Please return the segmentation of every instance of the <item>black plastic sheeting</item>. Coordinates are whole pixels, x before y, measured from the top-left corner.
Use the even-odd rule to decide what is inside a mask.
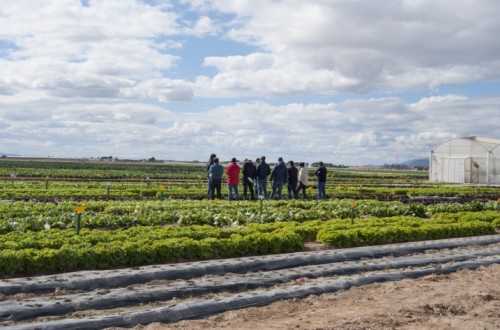
[[[0,301],[0,321],[15,321],[33,319],[38,316],[59,315],[79,310],[92,309],[103,309],[137,305],[154,301],[166,301],[176,298],[184,298],[211,293],[227,291],[232,292],[269,287],[301,278],[315,278],[339,275],[345,275],[391,269],[399,269],[409,267],[420,267],[432,264],[438,264],[471,260],[476,258],[500,255],[500,246],[486,247],[481,248],[439,251],[433,254],[415,255],[403,257],[341,262],[321,265],[307,266],[284,270],[261,272],[240,275],[203,277],[195,280],[183,280],[161,285],[140,286],[132,288],[124,288],[105,290],[100,289],[95,291],[47,298],[45,297]]]
[[[277,289],[240,294],[222,298],[193,302],[182,303],[139,312],[126,313],[85,319],[67,319],[63,320],[12,326],[2,328],[11,330],[32,329],[98,329],[115,326],[120,327],[128,327],[155,322],[171,323],[186,319],[199,318],[231,310],[266,305],[279,300],[298,298],[303,298],[312,294],[316,295],[334,292],[356,286],[360,286],[376,282],[395,281],[410,278],[416,278],[432,274],[444,274],[453,272],[463,269],[475,269],[481,266],[486,266],[496,263],[500,263],[500,257],[496,256],[473,261],[458,262],[421,269],[387,273],[374,273],[367,275],[356,275],[335,280],[328,280],[317,283],[312,283],[303,285],[289,286],[283,289]]]
[[[211,274],[218,275],[223,275],[227,273],[246,273],[254,271],[267,271],[290,268],[308,265],[315,265],[367,258],[378,258],[391,255],[398,256],[421,252],[431,249],[442,249],[473,245],[487,245],[500,242],[500,235],[481,236],[385,245],[321,251],[303,252],[285,254],[205,261],[177,264],[171,264],[101,271],[85,271],[46,276],[41,276],[29,278],[14,278],[6,280],[0,280],[0,293],[6,295],[21,293],[29,293],[50,292],[57,288],[71,290],[93,290],[99,288],[112,288],[144,283],[156,280],[189,279]]]

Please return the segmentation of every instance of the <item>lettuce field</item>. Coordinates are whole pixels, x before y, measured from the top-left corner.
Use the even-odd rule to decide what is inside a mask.
[[[146,163],[129,163],[86,161],[21,160],[1,159],[0,167],[0,274],[3,278],[49,274],[80,270],[107,269],[132,266],[303,251],[311,242],[338,248],[494,234],[500,225],[500,188],[494,187],[429,184],[427,171],[335,168],[328,169],[327,190],[328,199],[317,201],[314,183],[308,190],[307,199],[250,201],[207,200],[204,164]],[[223,186],[223,193],[227,194],[227,187]]]

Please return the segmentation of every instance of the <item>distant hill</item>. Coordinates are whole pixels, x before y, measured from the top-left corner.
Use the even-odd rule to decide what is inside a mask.
[[[428,168],[429,166],[429,159],[427,158],[421,158],[419,159],[415,159],[406,161],[402,163],[404,165],[411,168],[419,167]]]
[[[422,158],[418,159],[414,159],[405,161],[401,163],[385,164],[381,164],[377,165],[373,164],[367,164],[363,166],[374,167],[386,167],[401,168],[399,167],[403,166],[406,168],[414,168],[418,167],[425,168],[429,168],[429,159],[425,158]]]

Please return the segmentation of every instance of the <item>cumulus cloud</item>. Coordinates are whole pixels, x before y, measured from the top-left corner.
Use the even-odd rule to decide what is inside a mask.
[[[478,97],[461,89],[454,92],[452,87],[478,82],[498,81],[500,74],[499,45],[496,35],[500,27],[500,2],[492,0],[467,1],[389,0],[382,3],[366,0],[259,1],[201,0],[170,2],[166,1],[120,0],[93,1],[51,0],[40,2],[17,0],[3,3],[0,12],[0,153],[70,156],[96,156],[111,154],[122,157],[151,157],[185,160],[193,159],[204,160],[209,153],[216,152],[222,159],[256,157],[264,153],[272,160],[282,156],[288,159],[353,164],[395,162],[427,155],[431,146],[451,137],[474,135],[500,136],[497,123],[499,98],[497,94]],[[438,93],[442,86],[446,93]]]
[[[496,13],[500,13],[500,3],[493,0],[483,0],[478,3],[463,1],[405,1],[393,0],[380,3],[367,0],[351,2],[338,0],[325,2],[321,0],[303,1],[261,1],[257,7],[250,1],[213,0],[195,2],[193,7],[221,11],[235,16],[232,24],[227,24],[227,35],[237,41],[251,44],[263,49],[271,66],[263,66],[252,59],[262,56],[261,52],[238,57],[208,58],[204,64],[216,67],[220,71],[213,79],[213,88],[240,90],[247,95],[250,88],[255,94],[277,94],[346,92],[361,93],[372,91],[434,88],[441,85],[466,83],[483,79],[497,79],[500,74],[500,62],[497,55],[500,50],[500,45],[496,40],[496,33],[500,28]]]
[[[10,94],[20,93],[28,89],[42,91],[49,96],[69,98],[104,98],[119,99],[124,95],[123,90],[151,79],[156,79],[161,76],[160,71],[171,68],[178,58],[166,52],[173,43],[162,39],[177,35],[179,31],[176,13],[133,0],[119,1],[115,0],[90,2],[88,6],[82,5],[79,1],[65,0],[53,0],[33,5],[31,1],[22,0],[2,4],[0,19],[0,40],[13,46],[9,49],[8,56],[1,57],[0,84],[10,86],[6,91]]]
[[[170,101],[188,101],[192,99],[194,95],[194,91],[193,84],[180,80],[173,80],[165,78],[160,79],[151,79],[123,91],[123,95],[129,98],[153,98],[163,102]]]
[[[161,107],[134,103],[105,106],[88,105],[84,107],[73,108],[61,103],[57,109],[46,109],[46,118],[13,118],[10,110],[0,110],[0,122],[9,124],[0,132],[0,150],[13,153],[17,150],[43,155],[55,150],[61,155],[83,156],[100,156],[96,153],[143,158],[152,156],[165,159],[192,160],[203,160],[206,154],[216,152],[222,159],[255,157],[265,154],[271,161],[280,156],[290,159],[312,162],[316,160],[353,165],[394,162],[427,156],[432,147],[449,138],[474,135],[500,136],[500,129],[494,120],[500,98],[469,99],[456,95],[447,95],[439,97],[423,98],[411,104],[397,98],[376,98],[365,100],[348,100],[337,103],[293,103],[279,106],[264,102],[239,103],[211,108],[201,113],[193,111],[178,112],[165,110]],[[471,111],[481,114],[472,121],[469,115]]]

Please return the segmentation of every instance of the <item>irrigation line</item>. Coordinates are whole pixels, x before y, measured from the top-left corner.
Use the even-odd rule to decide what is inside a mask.
[[[298,298],[303,298],[313,294],[316,295],[335,292],[341,290],[377,282],[395,281],[405,279],[413,279],[432,274],[445,274],[464,269],[475,269],[481,266],[486,266],[500,262],[500,257],[496,256],[479,260],[459,262],[414,270],[410,270],[388,273],[374,273],[367,275],[356,275],[334,280],[329,280],[318,283],[314,283],[303,285],[289,286],[284,289],[261,290],[248,293],[239,294],[228,297],[182,303],[139,312],[125,313],[81,319],[69,319],[4,327],[7,330],[48,329],[99,329],[107,327],[131,327],[141,324],[157,322],[171,323],[186,319],[199,318],[231,310],[266,305],[279,300]]]
[[[392,269],[400,269],[408,267],[422,267],[432,264],[443,264],[449,262],[461,262],[483,257],[500,256],[500,245],[476,250],[442,251],[433,254],[415,255],[405,257],[343,262],[323,265],[306,266],[283,270],[253,273],[240,275],[203,277],[193,281],[177,281],[168,284],[140,286],[132,288],[123,288],[107,290],[98,290],[77,294],[65,295],[48,299],[44,297],[0,301],[0,321],[16,321],[30,319],[40,316],[59,315],[80,310],[114,308],[149,303],[155,301],[167,301],[175,298],[179,299],[213,293],[247,291],[253,289],[269,287],[302,278],[312,279],[338,275],[347,275]]]
[[[241,274],[256,271],[267,271],[291,268],[310,265],[316,265],[369,258],[379,258],[387,256],[401,256],[436,249],[447,249],[475,245],[479,246],[500,243],[500,235],[486,235],[482,236],[436,240],[343,249],[316,251],[227,259],[202,261],[178,264],[170,264],[100,271],[84,271],[45,276],[22,278],[16,278],[0,280],[0,294],[11,295],[19,293],[33,293],[54,291],[56,288],[70,290],[92,290],[100,288],[112,288],[145,283],[155,280],[189,279],[209,275],[223,275],[229,273],[237,273]]]

